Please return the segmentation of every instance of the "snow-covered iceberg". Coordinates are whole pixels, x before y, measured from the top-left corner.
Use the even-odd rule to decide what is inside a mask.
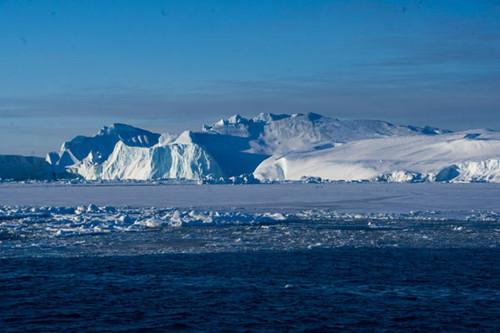
[[[50,164],[46,162],[43,158],[30,156],[12,155],[0,155],[0,180],[13,180],[17,181],[28,180],[46,180],[55,179],[58,177],[63,176],[54,171]]]
[[[69,168],[86,179],[91,180],[101,179],[106,180],[142,180],[165,179],[180,179],[199,180],[206,176],[221,177],[222,174],[216,161],[198,145],[194,144],[185,144],[173,143],[165,145],[156,145],[150,148],[129,146],[122,141],[118,141],[113,151],[105,162],[97,164],[89,160],[85,160]]]
[[[446,132],[432,127],[421,128],[395,125],[387,122],[375,120],[341,120],[323,116],[314,113],[300,114],[276,114],[262,113],[252,118],[246,118],[239,115],[235,115],[227,119],[222,119],[211,125],[205,125],[201,132],[186,131],[176,140],[185,143],[192,143],[200,145],[218,162],[224,177],[231,177],[253,173],[259,164],[271,156],[291,152],[317,150],[333,147],[346,142],[370,138],[377,138],[393,136],[434,135]]]
[[[256,179],[261,181],[278,180],[304,180],[411,182],[433,181],[474,182],[500,182],[500,132],[485,130],[454,132],[431,127],[401,126],[378,120],[341,120],[312,113],[302,114],[260,114],[252,118],[247,118],[237,115],[203,126],[202,131],[186,131],[178,135],[165,134],[161,135],[123,124],[116,124],[104,128],[94,137],[79,136],[64,143],[58,153],[51,153],[46,157],[53,170],[67,170],[89,180],[143,180],[176,179],[199,180],[206,182],[217,182],[221,179]]]
[[[301,151],[329,147],[336,143],[344,143],[363,139],[393,136],[424,135],[435,135],[449,132],[448,131],[430,127],[400,126],[378,120],[341,120],[313,113],[301,114],[276,114],[262,113],[253,118],[245,118],[238,115],[233,116],[226,120],[222,119],[211,125],[206,125],[202,128],[204,133],[215,133],[221,135],[243,138],[248,141],[248,151],[267,155],[280,154],[293,151]]]
[[[101,163],[105,161],[114,149],[115,145],[120,141],[129,146],[136,147],[151,147],[159,142],[160,135],[155,133],[128,125],[117,123],[110,126],[102,128],[96,135],[91,137],[79,135],[71,140],[63,143],[59,151],[49,153],[46,158],[47,162],[54,166],[58,166],[63,169],[68,166],[73,165],[85,159],[94,163]]]
[[[299,180],[305,177],[320,177],[324,179],[343,181],[391,181],[395,182],[436,181],[475,182],[481,181],[494,182],[500,182],[500,133],[486,130],[450,133],[437,136],[420,135],[416,136],[397,136],[382,138],[353,141],[336,147],[317,151],[295,152],[279,156],[272,156],[258,166],[253,174],[259,179]]]

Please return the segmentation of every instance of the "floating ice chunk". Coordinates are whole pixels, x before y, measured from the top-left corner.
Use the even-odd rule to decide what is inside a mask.
[[[89,204],[86,209],[87,213],[94,213],[99,211],[99,208],[94,204]]]
[[[148,219],[140,220],[134,222],[134,225],[138,225],[147,227],[148,228],[160,228],[158,227],[162,226],[163,222],[162,220],[155,218],[146,218]]]
[[[264,213],[262,216],[266,218],[268,218],[275,221],[283,221],[287,220],[287,217],[282,213]]]
[[[126,214],[122,214],[124,215],[119,215],[117,219],[117,221],[123,224],[126,224],[131,222],[133,220]]]

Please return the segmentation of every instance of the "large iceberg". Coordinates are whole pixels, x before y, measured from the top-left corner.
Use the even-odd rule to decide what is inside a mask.
[[[319,177],[323,179],[342,181],[374,181],[378,180],[398,182],[431,181],[478,182],[500,182],[500,133],[486,130],[449,133],[437,136],[420,135],[416,136],[398,136],[354,141],[332,148],[317,151],[295,152],[279,156],[272,156],[258,166],[253,174],[259,179],[288,180],[299,180],[306,177]]]
[[[46,159],[51,165],[63,168],[67,166],[73,165],[85,159],[92,161],[94,163],[103,163],[109,156],[118,142],[122,142],[129,146],[138,147],[151,147],[159,142],[160,135],[155,133],[128,125],[116,123],[110,126],[102,128],[96,135],[91,137],[78,135],[71,140],[64,142],[58,152],[52,152],[47,155]]]
[[[26,180],[51,180],[62,177],[63,175],[55,172],[51,165],[44,160],[43,158],[39,157],[15,155],[0,155],[0,180],[13,180],[17,181]]]
[[[204,133],[215,133],[220,135],[244,138],[248,143],[248,151],[270,155],[326,147],[336,143],[342,143],[364,139],[393,136],[424,135],[434,135],[448,132],[448,131],[430,127],[400,126],[378,120],[341,120],[313,113],[301,114],[276,114],[262,113],[253,118],[245,118],[238,115],[233,116],[226,120],[222,119],[211,125],[206,125],[202,128]]]
[[[401,126],[378,120],[341,120],[312,113],[302,114],[260,114],[252,118],[247,118],[237,115],[203,126],[202,131],[186,131],[178,135],[165,134],[161,135],[123,124],[116,124],[102,129],[96,136],[90,137],[79,136],[64,143],[60,151],[47,155],[47,161],[54,170],[69,171],[86,179],[130,180],[185,179],[192,180],[227,179],[244,176],[263,181],[317,179],[337,181],[369,181],[402,182],[438,181],[455,182],[500,182],[500,132],[485,130],[453,132],[432,127]]]
[[[185,144],[173,143],[165,145],[156,145],[150,148],[129,146],[120,140],[106,161],[100,164],[96,164],[89,160],[85,160],[69,168],[89,180],[103,179],[106,180],[142,180],[165,179],[181,179],[198,180],[206,176],[221,177],[222,173],[216,161],[198,145],[194,144]]]

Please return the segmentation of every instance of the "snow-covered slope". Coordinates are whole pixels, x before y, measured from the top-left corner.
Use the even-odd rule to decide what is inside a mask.
[[[202,132],[185,131],[177,140],[177,142],[198,144],[206,150],[219,164],[224,176],[228,177],[252,173],[260,163],[272,155],[301,151],[318,150],[333,147],[339,144],[356,140],[391,136],[426,135],[436,135],[446,131],[428,127],[424,128],[401,126],[394,125],[387,122],[374,120],[340,120],[312,113],[304,114],[270,114],[262,113],[253,118],[245,118],[238,115],[233,116],[228,119],[222,119],[211,125],[205,125]]]
[[[387,122],[376,120],[340,120],[313,113],[301,114],[274,114],[262,113],[253,118],[245,118],[238,115],[233,116],[226,120],[222,119],[210,126],[205,125],[203,129],[205,133],[216,133],[222,135],[238,137],[247,139],[250,152],[270,155],[302,150],[319,149],[332,146],[336,143],[343,143],[363,139],[393,136],[401,136],[422,134],[427,135],[441,134],[447,131],[429,127],[398,126]]]
[[[113,151],[105,162],[100,164],[96,164],[86,160],[72,167],[75,172],[90,180],[100,179],[111,180],[142,180],[165,179],[184,179],[197,180],[209,175],[215,177],[223,176],[216,161],[199,146],[194,144],[181,144],[173,143],[165,145],[157,145],[149,148],[145,147],[134,147],[126,145],[123,141],[119,141],[116,145]]]
[[[43,158],[37,157],[14,155],[0,155],[0,179],[7,180],[5,179],[20,180],[41,180],[53,178],[52,170],[51,167]]]
[[[117,123],[110,126],[102,128],[96,135],[91,137],[85,136],[78,136],[69,141],[64,142],[59,152],[52,152],[48,154],[46,158],[47,162],[54,166],[58,166],[64,168],[84,160],[85,159],[93,163],[102,163],[108,158],[118,141],[123,141],[126,145],[136,147],[151,147],[159,142],[160,135],[146,130],[123,124]]]
[[[257,167],[254,173],[257,179],[277,179],[298,180],[305,177],[320,177],[324,179],[352,181],[359,180],[406,181],[485,181],[498,182],[500,178],[500,133],[486,130],[450,133],[437,136],[420,135],[412,136],[400,136],[354,141],[332,148],[317,151],[297,152],[271,157]]]

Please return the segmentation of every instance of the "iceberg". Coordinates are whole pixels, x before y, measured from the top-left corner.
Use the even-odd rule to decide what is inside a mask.
[[[320,177],[324,179],[340,181],[380,181],[403,182],[438,181],[465,182],[500,182],[499,158],[500,154],[500,133],[494,131],[478,130],[479,135],[471,136],[466,132],[449,133],[436,136],[421,135],[413,136],[399,136],[353,141],[337,147],[317,151],[295,152],[279,156],[272,156],[260,164],[253,173],[257,179],[288,180],[299,180],[304,177]]]
[[[488,130],[460,131],[456,132],[432,127],[402,126],[379,120],[341,120],[313,113],[299,114],[278,114],[262,113],[252,118],[236,115],[203,126],[201,131],[184,131],[180,135],[158,134],[124,124],[116,124],[102,129],[93,137],[78,136],[63,144],[59,152],[48,153],[46,160],[53,170],[70,172],[89,180],[141,180],[180,179],[200,181],[206,183],[228,182],[233,183],[248,183],[278,181],[300,181],[304,182],[335,181],[420,182],[499,182],[500,132]]]
[[[85,159],[90,160],[94,163],[102,163],[107,159],[113,150],[117,142],[121,141],[129,146],[138,147],[151,147],[159,142],[160,135],[125,124],[116,123],[110,126],[102,128],[95,136],[90,137],[81,135],[63,143],[59,152],[49,152],[46,158],[48,163],[54,166],[59,166],[62,170],[66,167],[77,163]]]
[[[49,163],[40,157],[13,155],[0,155],[0,180],[13,180],[17,181],[32,180],[53,180],[62,177],[63,175],[55,172]]]
[[[222,173],[217,162],[198,145],[194,144],[183,144],[175,143],[164,145],[156,145],[150,148],[129,146],[119,140],[113,151],[105,162],[97,164],[90,160],[85,160],[69,168],[71,170],[89,180],[142,180],[165,179],[181,179],[198,180],[206,176],[221,177]]]

